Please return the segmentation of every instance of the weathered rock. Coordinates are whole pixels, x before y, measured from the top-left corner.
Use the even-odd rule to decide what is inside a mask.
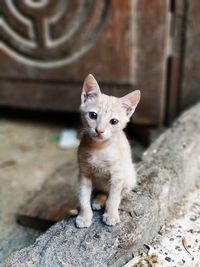
[[[121,223],[114,227],[110,227],[103,224],[99,213],[95,211],[92,226],[87,229],[76,229],[74,218],[61,221],[52,227],[44,234],[39,237],[34,244],[17,252],[8,258],[3,266],[40,266],[44,267],[69,266],[121,266],[132,257],[132,253],[155,236],[167,216],[175,201],[179,200],[183,194],[199,180],[200,174],[200,103],[182,115],[174,124],[172,128],[168,130],[157,139],[144,154],[142,162],[137,167],[139,181],[137,188],[124,199],[120,207],[120,213]]]

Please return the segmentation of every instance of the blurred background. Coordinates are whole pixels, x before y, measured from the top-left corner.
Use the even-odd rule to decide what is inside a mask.
[[[89,72],[94,74],[105,92],[116,95],[121,95],[138,88],[142,90],[142,101],[134,118],[136,124],[159,126],[171,121],[181,111],[195,102],[200,98],[199,49],[200,17],[198,11],[200,6],[199,1],[174,0],[152,1],[105,0],[101,1],[89,0],[76,1],[24,0],[9,1],[3,0],[1,4],[1,15],[0,90],[0,106],[4,106],[40,110],[66,111],[77,112],[83,79]]]
[[[0,131],[0,211],[0,225],[3,230],[0,234],[0,262],[13,251],[30,243],[39,235],[40,231],[29,229],[16,224],[16,218],[21,224],[43,230],[56,221],[68,216],[69,208],[74,208],[73,190],[75,186],[77,173],[76,160],[76,148],[78,144],[78,134],[81,127],[78,112],[82,83],[88,73],[93,73],[100,85],[103,92],[110,95],[121,96],[139,88],[142,93],[141,101],[127,131],[129,138],[135,149],[134,153],[136,161],[140,160],[142,152],[163,129],[169,126],[181,112],[200,100],[200,1],[196,0],[122,0],[2,0],[0,4]]]

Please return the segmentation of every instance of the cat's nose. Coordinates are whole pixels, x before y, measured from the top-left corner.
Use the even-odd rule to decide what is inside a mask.
[[[96,134],[99,136],[104,133],[104,131],[97,128],[95,128]]]

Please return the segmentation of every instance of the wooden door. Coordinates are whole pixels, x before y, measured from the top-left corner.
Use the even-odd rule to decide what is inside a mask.
[[[135,116],[135,122],[150,125],[158,125],[163,122],[165,109],[165,99],[166,59],[168,55],[169,6],[168,0],[122,0],[26,0],[1,0],[0,35],[0,105],[13,106],[30,108],[73,111],[78,110],[81,87],[84,77],[89,73],[94,73],[104,92],[118,96],[122,95],[136,89],[142,89],[142,100]]]
[[[184,37],[184,46],[182,51],[183,57],[183,63],[181,75],[181,79],[182,81],[180,85],[181,87],[180,89],[181,93],[179,102],[180,104],[179,110],[182,110],[186,108],[199,101],[200,101],[200,51],[199,53],[200,45],[200,1],[196,0],[190,1],[185,1],[184,7],[185,11],[185,19],[184,30],[185,28],[183,39]]]
[[[169,37],[171,46],[169,54],[168,67],[168,80],[166,84],[167,92],[166,102],[167,110],[166,110],[168,122],[172,121],[179,113],[199,101],[200,101],[200,55],[199,51],[200,43],[200,1],[196,0],[188,1],[190,0],[171,0],[171,24],[170,37]]]

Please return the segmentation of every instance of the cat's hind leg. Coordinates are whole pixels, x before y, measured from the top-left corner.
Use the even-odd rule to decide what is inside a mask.
[[[92,202],[92,209],[95,210],[100,210],[105,207],[106,199],[107,199],[107,195],[104,193],[100,193],[96,195]]]
[[[128,193],[136,186],[137,180],[137,176],[136,171],[133,164],[128,164],[130,165],[126,167],[124,183],[123,185],[122,196],[126,195]]]

